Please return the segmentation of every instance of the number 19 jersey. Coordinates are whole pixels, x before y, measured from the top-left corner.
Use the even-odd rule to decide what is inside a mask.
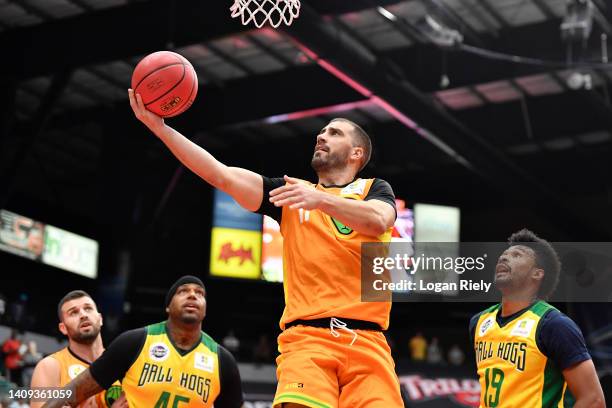
[[[479,380],[481,387],[480,407],[528,408],[537,407],[547,408],[573,406],[573,398],[570,394],[561,371],[539,348],[536,340],[541,321],[546,314],[556,309],[547,303],[540,300],[511,320],[500,326],[496,315],[501,311],[500,303],[480,313],[474,332],[474,346]]]

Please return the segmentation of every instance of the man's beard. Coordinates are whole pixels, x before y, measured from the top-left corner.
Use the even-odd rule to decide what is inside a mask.
[[[197,316],[193,314],[181,314],[180,317],[180,321],[185,324],[190,324],[201,323],[202,319],[201,319]]]
[[[494,279],[494,287],[498,290],[502,290],[507,289],[512,287],[512,282],[507,280],[502,280]]]
[[[311,166],[317,173],[337,168],[341,168],[345,166],[348,158],[348,151],[343,156],[341,152],[330,153],[332,152],[321,152],[318,156],[316,151],[311,161]]]
[[[88,345],[93,343],[99,335],[100,331],[100,327],[94,327],[94,330],[87,333],[82,333],[77,330],[76,333],[70,333],[70,339],[77,343],[82,344]]]

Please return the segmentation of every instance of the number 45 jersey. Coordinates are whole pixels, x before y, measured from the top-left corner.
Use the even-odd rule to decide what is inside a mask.
[[[563,377],[562,370],[590,358],[580,331],[572,320],[544,301],[539,301],[510,316],[501,318],[501,304],[490,307],[472,318],[471,331],[474,346],[478,375],[481,388],[480,407],[528,408],[543,407],[573,407],[574,400]],[[567,337],[562,340],[559,336]]]
[[[91,367],[91,375],[101,386],[115,379],[120,379],[130,407],[145,408],[210,408],[239,407],[242,403],[242,393],[237,366],[231,354],[202,331],[200,341],[189,350],[183,350],[176,347],[167,331],[166,321],[124,333],[117,338]]]

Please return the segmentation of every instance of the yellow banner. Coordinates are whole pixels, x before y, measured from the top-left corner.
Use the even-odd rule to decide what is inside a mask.
[[[256,279],[260,279],[261,271],[261,246],[262,236],[261,232],[217,227],[212,227],[210,267],[212,276],[218,276],[238,278]]]

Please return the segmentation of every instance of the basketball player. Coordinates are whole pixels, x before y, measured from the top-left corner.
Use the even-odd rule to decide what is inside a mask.
[[[129,408],[213,408],[240,408],[243,402],[240,378],[237,366],[231,354],[201,330],[206,311],[206,297],[204,285],[198,277],[184,276],[176,281],[168,291],[165,303],[168,321],[125,332],[115,339],[101,357],[67,386],[74,398],[67,401],[56,400],[45,403],[44,408],[59,408],[68,402],[72,407],[116,381],[120,380]]]
[[[509,247],[500,256],[495,271],[495,283],[502,296],[501,303],[491,307],[474,316],[470,322],[470,333],[473,339],[481,391],[480,407],[576,407],[605,408],[604,395],[581,331],[571,319],[544,301],[556,288],[561,265],[556,252],[549,243],[528,230],[524,229],[509,237]]]
[[[163,119],[145,109],[141,96],[129,90],[130,104],[135,114],[172,152],[182,163],[211,185],[229,194],[245,209],[269,215],[279,221],[284,240],[283,253],[285,309],[279,325],[283,331],[278,339],[280,355],[277,360],[278,385],[274,403],[274,407],[395,408],[404,406],[389,347],[382,332],[389,324],[390,302],[361,302],[360,255],[362,242],[388,242],[396,216],[394,194],[389,184],[379,179],[358,179],[356,174],[367,165],[371,155],[371,143],[368,135],[357,124],[345,119],[334,119],[317,134],[311,165],[319,176],[316,184],[289,177],[269,178],[241,168],[229,167],[164,123]]]
[[[88,368],[104,351],[100,332],[102,324],[102,316],[97,310],[96,304],[88,294],[80,289],[68,293],[58,303],[59,330],[68,338],[69,346],[43,359],[36,365],[31,382],[31,388],[50,387],[56,388],[65,386],[80,373]],[[79,407],[96,408],[110,407],[117,408],[127,407],[124,398],[120,398],[122,387],[117,383],[83,403]],[[39,401],[31,401],[31,408],[39,408],[44,404]]]

